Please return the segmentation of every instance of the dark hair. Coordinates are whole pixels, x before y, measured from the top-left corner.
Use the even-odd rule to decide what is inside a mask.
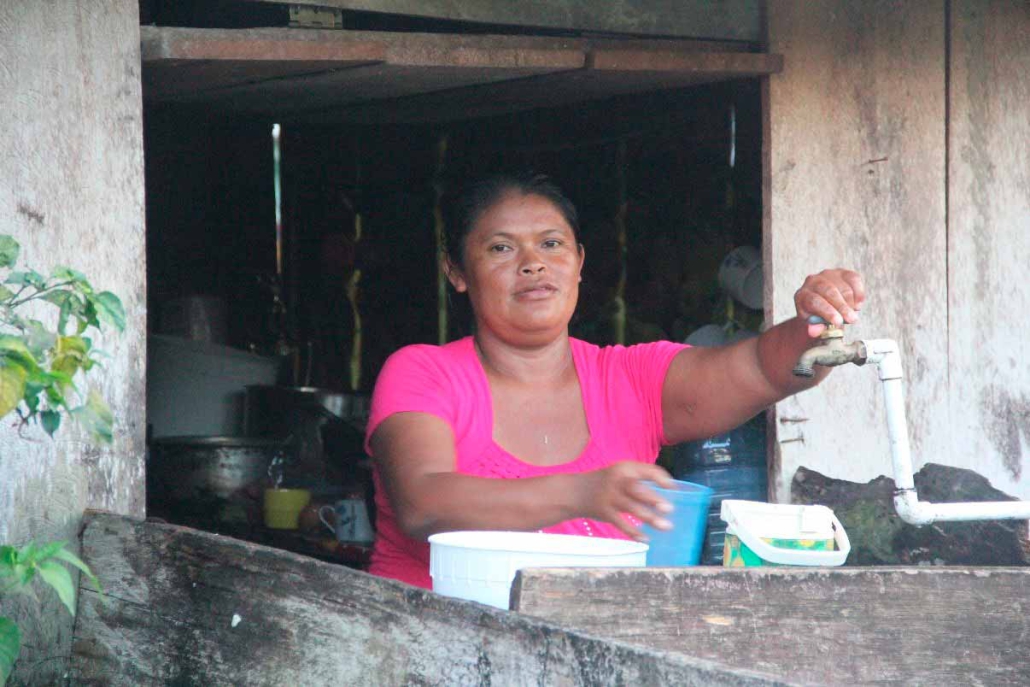
[[[446,227],[445,250],[451,261],[459,267],[463,267],[463,252],[467,238],[482,214],[507,194],[513,192],[523,195],[535,195],[547,199],[557,208],[571,228],[575,239],[578,244],[580,231],[577,211],[573,203],[550,178],[543,174],[528,171],[515,173],[496,173],[473,182],[460,191],[445,207],[445,219]]]

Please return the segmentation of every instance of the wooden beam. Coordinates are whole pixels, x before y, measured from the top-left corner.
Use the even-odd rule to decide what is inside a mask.
[[[702,685],[754,687],[783,683],[756,673],[569,632],[553,624],[469,602],[460,601],[328,563],[187,528],[138,521],[111,514],[86,513],[81,555],[99,577],[105,593],[102,600],[83,579],[74,633],[70,675],[73,684],[106,685],[240,684],[253,685]]]
[[[463,2],[451,0],[289,0],[294,4],[304,4],[432,19],[520,27],[663,36],[677,36],[707,39],[757,42],[761,41],[761,6],[759,0],[679,0],[672,2],[665,0],[551,0],[547,2],[512,2],[508,0],[467,0]],[[249,0],[280,3],[284,0]]]
[[[752,78],[780,72],[783,66],[782,56],[768,54],[656,50],[642,45],[633,50],[588,47],[584,69],[495,82],[488,85],[476,85],[434,93],[416,94],[387,103],[361,102],[320,112],[303,113],[301,121],[322,123],[343,122],[363,123],[390,122],[394,123],[445,122],[569,104],[646,91],[682,88],[731,79]]]
[[[699,567],[691,568],[613,570],[529,569],[519,572],[513,585],[512,609],[584,632],[668,652],[687,651],[702,658],[747,666],[804,684],[837,685],[889,684],[1024,684],[1030,672],[1030,653],[1026,641],[1030,627],[1024,604],[1030,596],[1030,568],[846,568],[830,569],[774,568],[732,569]]]
[[[476,36],[278,29],[218,30],[141,27],[146,93],[151,99],[209,103],[238,112],[284,114],[295,111],[326,108],[359,101],[384,99],[582,68],[587,58],[581,46],[561,39],[511,36]]]
[[[149,99],[195,99],[207,93],[291,78],[300,79],[386,61],[387,45],[371,39],[344,41],[328,40],[314,32],[275,30],[242,31],[209,29],[188,29],[144,26],[140,28],[143,69],[144,95]]]

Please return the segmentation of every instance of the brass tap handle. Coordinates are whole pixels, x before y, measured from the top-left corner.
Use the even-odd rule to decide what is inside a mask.
[[[867,358],[864,342],[858,341],[846,345],[843,340],[843,328],[833,325],[821,317],[813,315],[806,318],[809,324],[825,324],[827,329],[820,334],[820,343],[816,346],[809,348],[801,357],[793,369],[793,375],[801,377],[812,377],[815,373],[814,366],[837,366],[845,363],[864,364]]]
[[[817,315],[810,315],[807,319],[808,324],[814,325],[819,324],[825,325],[826,329],[818,336],[822,340],[836,338],[843,338],[843,328],[836,325],[826,320],[822,317]]]

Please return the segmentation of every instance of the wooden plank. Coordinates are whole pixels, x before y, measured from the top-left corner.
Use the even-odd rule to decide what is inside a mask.
[[[945,207],[945,135],[944,2],[874,2],[775,0],[769,3],[769,51],[783,55],[787,68],[769,79],[767,104],[770,119],[767,146],[769,183],[764,194],[769,217],[764,231],[767,321],[780,321],[796,314],[792,296],[808,274],[829,267],[846,266],[860,270],[865,276],[870,296],[860,323],[847,329],[847,338],[894,338],[900,343],[911,442],[916,469],[926,460],[975,468],[976,456],[960,456],[950,447],[952,433],[947,411],[948,361]],[[838,369],[820,386],[775,406],[773,467],[770,482],[776,500],[788,502],[790,481],[801,464],[831,477],[863,482],[891,472],[891,464],[880,385],[875,372],[850,366]]]
[[[282,115],[292,111],[325,108],[351,102],[389,98],[583,67],[586,58],[582,49],[563,40],[528,37],[491,37],[427,34],[389,34],[373,32],[312,31],[280,29],[217,30],[144,27],[143,57],[148,96],[191,103],[201,101],[238,112],[271,113]]]
[[[71,663],[72,683],[95,685],[492,685],[770,685],[782,683],[753,672],[733,670],[716,664],[568,632],[554,624],[439,595],[313,559],[181,527],[143,522],[103,513],[87,513],[81,553],[104,585],[105,602],[87,584],[81,587]]]
[[[95,368],[79,387],[99,390],[108,402],[116,424],[112,442],[106,445],[92,440],[67,417],[52,441],[38,424],[21,426],[16,416],[6,415],[0,425],[0,544],[21,546],[30,542],[73,541],[79,534],[83,509],[91,505],[140,516],[145,512],[147,282],[144,189],[143,113],[140,81],[138,0],[15,2],[0,0],[0,110],[3,120],[3,142],[0,146],[0,234],[11,235],[21,246],[18,269],[32,267],[48,275],[61,264],[83,271],[97,288],[117,293],[125,310],[125,330],[88,334],[105,354],[103,369]],[[71,644],[72,620],[55,593],[35,583],[36,598],[7,593],[7,577],[0,584],[0,616],[11,618],[21,628],[22,650],[8,685],[62,685]],[[55,326],[54,309],[32,307],[30,316]]]
[[[363,123],[388,122],[398,123],[443,122],[489,116],[544,107],[552,107],[634,93],[686,87],[737,78],[753,78],[781,71],[782,56],[756,53],[696,52],[692,50],[676,51],[639,45],[632,49],[590,48],[583,69],[414,96],[393,101],[360,103],[319,113],[305,113],[303,121],[325,123],[340,121]]]
[[[1030,622],[1025,611],[1030,592],[1030,568],[951,568],[729,569],[695,568],[617,570],[529,569],[519,572],[513,587],[513,608],[522,613],[590,633],[668,652],[685,651],[710,659],[769,672],[803,684],[836,685],[886,684],[930,685],[959,684],[1024,685],[1030,680]]]
[[[606,0],[600,3],[589,0],[550,0],[546,2],[521,2],[478,0],[459,2],[451,0],[290,0],[295,3],[451,21],[460,21],[531,28],[542,28],[649,35],[676,36],[710,39],[758,42],[761,38],[761,7],[758,0],[676,0]],[[283,0],[250,0],[254,1],[279,2]]]
[[[1016,0],[981,2],[958,0],[951,3],[948,212],[948,321],[950,412],[954,456],[959,456],[1006,493],[1030,500],[1030,377],[1030,342],[1021,314],[1030,310],[1026,266],[1030,260],[1030,19],[1030,4]]]
[[[144,74],[147,98],[206,104],[221,110],[312,122],[409,122],[442,121],[563,104],[626,93],[681,87],[730,78],[746,78],[781,70],[782,59],[775,55],[730,51],[727,45],[693,41],[581,39],[529,36],[499,36],[270,29],[225,30],[142,27]]]

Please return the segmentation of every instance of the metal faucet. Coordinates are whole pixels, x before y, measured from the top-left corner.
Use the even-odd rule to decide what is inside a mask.
[[[903,373],[898,344],[892,339],[868,339],[844,345],[842,329],[831,325],[821,318],[813,316],[808,318],[809,324],[826,324],[828,328],[819,336],[823,343],[808,350],[802,355],[794,369],[795,376],[810,377],[814,375],[813,365],[835,366],[850,362],[860,365],[868,363],[877,369],[882,387],[895,484],[894,503],[896,511],[905,522],[919,526],[939,521],[967,521],[1001,519],[1030,520],[1030,501],[939,503],[920,501],[915,486],[902,387]]]
[[[866,347],[863,341],[857,341],[846,345],[843,340],[844,333],[842,328],[830,323],[818,316],[810,316],[808,320],[809,324],[823,324],[827,327],[819,336],[821,344],[808,349],[800,358],[793,369],[793,375],[801,377],[814,377],[814,365],[837,366],[847,363],[853,363],[860,366],[865,364],[868,358]]]

